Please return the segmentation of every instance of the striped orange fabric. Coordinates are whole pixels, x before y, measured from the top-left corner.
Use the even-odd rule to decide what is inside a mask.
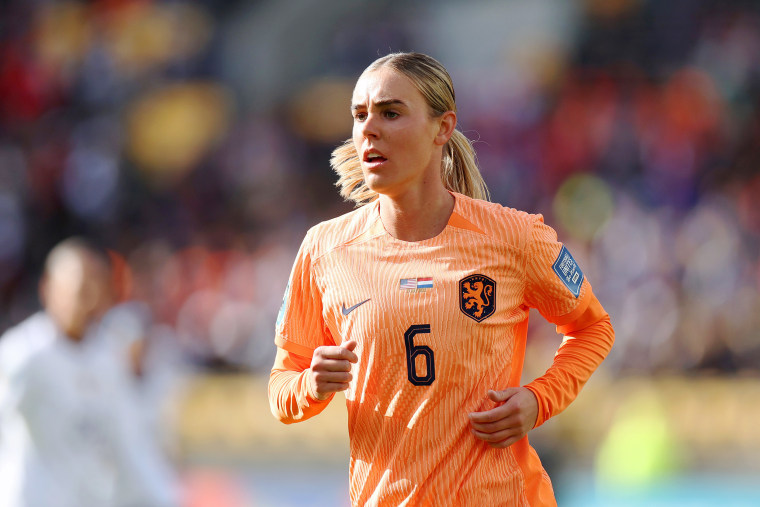
[[[324,407],[308,396],[302,372],[316,347],[357,339],[359,362],[353,368],[354,379],[346,393],[350,439],[350,496],[355,505],[555,505],[551,484],[527,438],[506,449],[495,449],[470,434],[468,414],[495,407],[487,397],[488,390],[520,385],[529,309],[535,306],[548,320],[564,326],[584,313],[594,298],[589,282],[576,276],[577,296],[552,268],[563,257],[562,245],[541,217],[455,194],[455,208],[446,228],[436,237],[418,242],[405,242],[394,238],[383,229],[377,202],[310,229],[296,259],[277,326],[275,343],[288,354],[301,357],[300,367],[276,365],[269,388],[273,409],[285,423],[311,416]],[[301,408],[292,410],[293,396],[300,400]],[[534,388],[541,405],[541,386]],[[285,370],[293,377],[276,377]]]

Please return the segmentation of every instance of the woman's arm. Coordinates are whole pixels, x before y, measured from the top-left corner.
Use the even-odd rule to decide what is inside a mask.
[[[534,394],[538,402],[538,416],[534,427],[538,427],[551,417],[561,412],[574,400],[591,375],[598,367],[610,351],[614,341],[614,333],[609,316],[594,296],[586,310],[575,320],[556,329],[565,337],[556,354],[552,365],[545,374],[526,385]]]
[[[336,392],[347,389],[352,376],[350,372],[351,364],[357,362],[358,358],[353,351],[356,346],[356,341],[350,341],[340,346],[322,346],[315,349],[312,358],[298,355],[279,347],[271,373],[268,388],[270,408],[274,416],[282,422],[288,424],[305,420],[321,412],[325,408]]]
[[[591,302],[585,311],[573,321],[557,328],[560,333],[565,334],[565,339],[556,354],[553,364],[544,375],[523,387],[510,387],[500,391],[490,390],[488,395],[491,400],[502,404],[491,410],[469,414],[472,434],[496,448],[508,447],[524,437],[532,429],[541,425],[549,418],[561,412],[575,399],[583,386],[608,353],[614,340],[614,334],[609,317],[595,297],[591,297]]]
[[[289,424],[305,420],[321,412],[327,405],[331,398],[323,401],[315,399],[309,392],[308,370],[311,359],[291,353],[278,347],[277,353],[268,384],[268,394],[271,411],[276,418],[285,424]]]

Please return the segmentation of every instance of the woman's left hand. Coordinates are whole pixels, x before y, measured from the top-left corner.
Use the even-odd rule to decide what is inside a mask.
[[[470,413],[471,431],[476,437],[487,442],[493,448],[505,448],[523,438],[535,425],[538,413],[538,403],[533,391],[523,387],[512,387],[501,391],[488,391],[488,397],[493,401],[502,404],[488,411]]]

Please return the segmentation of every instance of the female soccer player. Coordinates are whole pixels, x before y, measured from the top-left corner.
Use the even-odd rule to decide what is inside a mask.
[[[353,137],[334,151],[331,164],[339,176],[341,195],[358,203],[359,209],[313,227],[306,235],[295,262],[276,328],[278,352],[269,380],[269,398],[273,414],[284,423],[299,422],[320,413],[338,391],[345,391],[349,416],[350,452],[350,500],[356,505],[556,505],[551,483],[525,435],[568,405],[610,350],[614,336],[610,321],[579,266],[541,217],[490,203],[469,142],[456,128],[455,96],[450,76],[439,62],[421,53],[398,53],[377,59],[360,75],[352,96]],[[520,387],[529,309],[536,308],[566,336],[549,370],[535,381]]]

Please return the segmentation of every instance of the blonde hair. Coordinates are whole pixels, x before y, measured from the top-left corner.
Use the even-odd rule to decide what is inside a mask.
[[[387,66],[409,78],[424,97],[429,106],[434,117],[438,117],[449,111],[456,111],[455,95],[452,80],[445,68],[437,61],[431,57],[420,53],[392,53],[376,60],[366,68],[362,75]],[[441,171],[441,177],[445,187],[449,190],[475,198],[486,200],[490,199],[489,192],[477,165],[475,152],[469,139],[456,129],[444,147]],[[332,152],[330,164],[339,177],[337,184],[340,188],[340,194],[344,199],[354,201],[359,207],[377,199],[378,195],[367,186],[364,180],[360,161],[351,137]]]

